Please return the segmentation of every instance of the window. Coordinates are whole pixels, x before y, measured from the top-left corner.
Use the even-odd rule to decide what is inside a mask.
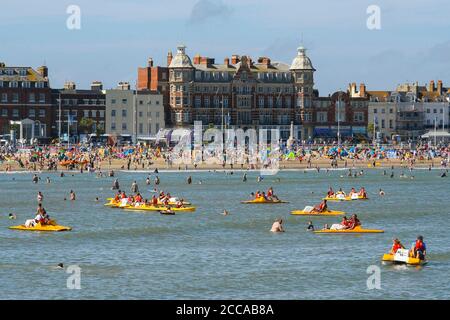
[[[33,109],[29,109],[28,116],[34,118],[35,116],[35,110]]]
[[[156,123],[155,125],[156,129],[155,127],[157,133],[159,130],[159,123]]]
[[[141,100],[139,100],[139,105],[143,105],[143,101]]]
[[[25,88],[30,88],[31,87],[31,83],[29,81],[26,81],[22,82],[22,87]]]
[[[375,114],[377,113],[377,109],[375,107],[373,110],[374,115]]]
[[[111,130],[114,130],[112,131],[116,130],[116,124],[117,123],[113,122],[111,124]]]
[[[111,117],[115,117],[116,115],[116,110],[111,110]]]
[[[228,97],[224,97],[223,100],[223,106],[224,108],[228,108]]]
[[[2,116],[4,117],[8,117],[8,109],[2,109]]]
[[[433,109],[433,113],[436,114],[437,113],[437,109]]]
[[[383,109],[385,108],[381,109],[381,113],[384,114],[385,114],[385,109]]]
[[[273,97],[269,96],[271,97],[268,97],[268,107],[271,108],[273,107]]]
[[[39,117],[44,118],[45,118],[46,113],[45,110],[46,109],[40,109],[39,112]]]
[[[116,104],[116,99],[111,99],[111,104]]]
[[[196,96],[194,100],[194,105],[197,109],[198,108],[201,106],[201,98],[200,96]]]
[[[12,116],[16,118],[19,117],[19,110],[17,109],[13,109]]]
[[[84,117],[87,118],[89,117],[89,110],[84,110]]]
[[[262,96],[260,96],[258,102],[259,107],[262,108],[264,107],[264,97]]]
[[[151,134],[151,130],[152,126],[151,123],[148,123],[148,134],[150,135]]]
[[[390,108],[389,113],[392,114],[393,114],[393,108]]]
[[[158,99],[156,102],[156,105],[159,105],[160,103],[160,101]],[[151,104],[151,103],[150,102],[150,104]]]
[[[210,101],[209,97],[204,97],[204,105],[207,109],[209,107],[209,103]]]
[[[44,88],[45,86],[44,82],[37,82],[36,84],[36,88]]]
[[[176,97],[175,99],[175,103],[176,105],[180,105],[181,103],[181,97]]]
[[[127,130],[127,124],[126,123],[122,123],[122,130]]]
[[[127,110],[126,109],[122,109],[122,117],[127,117]]]
[[[17,103],[18,101],[18,94],[17,93],[13,93],[12,100],[13,103]]]
[[[2,93],[1,99],[1,103],[2,101],[3,103],[8,102],[8,97],[7,93]]]
[[[381,122],[381,128],[384,129],[385,127],[385,119],[382,119]]]
[[[393,129],[393,121],[391,118],[389,121],[389,128],[392,129]]]
[[[156,113],[155,117],[158,118],[160,117],[160,112],[156,112]]]
[[[104,115],[105,111],[103,110],[99,110],[99,116],[100,118],[104,118]]]
[[[354,122],[363,122],[364,120],[364,113],[362,112],[355,112],[354,115]]]
[[[127,99],[122,99],[122,104],[127,104]]]
[[[143,123],[139,123],[139,134],[143,134]]]
[[[35,103],[35,94],[34,93],[30,93],[29,96],[29,102],[31,103]]]
[[[45,103],[45,94],[41,93],[39,95],[39,102],[41,103]]]
[[[327,112],[317,112],[317,118],[318,122],[322,123],[326,123],[328,121],[327,118]]]
[[[18,82],[16,81],[11,81],[10,83],[10,87],[13,88],[17,88],[18,86]]]

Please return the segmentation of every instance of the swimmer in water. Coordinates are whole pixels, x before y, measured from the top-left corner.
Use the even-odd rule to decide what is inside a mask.
[[[380,187],[379,191],[379,195],[381,196],[384,196],[385,194],[385,193]]]
[[[96,196],[95,201],[98,202],[99,200],[98,196],[97,198]]]
[[[57,266],[58,269],[64,269],[64,267],[63,263],[59,263]]]
[[[309,231],[314,231],[314,227],[311,220],[310,222],[309,220],[308,225],[306,230]]]
[[[74,191],[72,190],[70,190],[70,199],[71,201],[75,201],[76,199],[76,195]]]
[[[9,213],[8,218],[12,220],[15,220],[16,219],[16,215],[13,213]]]
[[[49,177],[46,178],[46,182],[47,184],[51,183],[51,181]]]
[[[276,233],[281,232],[285,232],[285,231],[282,225],[283,221],[282,219],[279,219],[275,220],[270,231]]]
[[[229,212],[226,210],[225,209],[222,213],[222,215],[227,216],[225,215],[229,215]]]

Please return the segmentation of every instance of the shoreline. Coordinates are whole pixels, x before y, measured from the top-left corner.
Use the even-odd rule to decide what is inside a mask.
[[[260,166],[255,166],[251,167],[245,166],[242,169],[240,164],[232,167],[228,164],[224,167],[220,164],[199,164],[195,169],[193,164],[188,165],[182,164],[169,166],[163,161],[157,161],[149,166],[145,166],[134,164],[129,169],[125,169],[126,165],[126,161],[114,159],[111,164],[100,162],[96,170],[90,173],[95,173],[100,171],[105,173],[111,170],[123,173],[129,172],[142,173],[154,173],[155,169],[162,173],[173,172],[194,172],[217,171],[228,172],[232,171],[237,172],[256,172],[265,170],[270,171],[270,168],[265,169]],[[408,169],[411,167],[408,162],[397,159],[390,159],[376,160],[376,167],[372,166],[373,160],[367,160],[347,161],[347,166],[345,166],[345,160],[338,160],[338,164],[337,168],[331,168],[331,162],[327,159],[318,159],[310,163],[294,161],[281,161],[275,170],[280,171],[317,171],[317,167],[321,170],[336,171],[340,171],[360,169]],[[79,168],[69,170],[65,167],[58,165],[57,170],[31,170],[28,168],[21,168],[18,163],[4,163],[0,165],[0,174],[27,173],[34,173],[38,174],[45,173],[58,173],[62,172],[67,173],[81,173]],[[440,160],[418,160],[412,166],[413,169],[426,169],[439,170],[448,169],[440,164]],[[89,173],[89,171],[84,169],[82,173]]]

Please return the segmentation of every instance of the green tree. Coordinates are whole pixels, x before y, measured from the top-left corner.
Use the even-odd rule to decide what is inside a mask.
[[[367,132],[369,137],[373,137],[374,130],[375,126],[374,128],[374,123],[369,123],[367,126]]]
[[[80,121],[78,125],[80,129],[83,133],[91,133],[93,129],[94,123],[94,122],[92,119],[83,117]]]

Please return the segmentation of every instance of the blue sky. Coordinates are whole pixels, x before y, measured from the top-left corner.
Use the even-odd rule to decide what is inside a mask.
[[[218,61],[233,54],[249,55],[255,58],[265,55],[276,61],[291,62],[302,39],[316,70],[315,85],[323,97],[339,89],[345,89],[350,82],[365,82],[369,90],[393,89],[398,83],[418,81],[424,83],[442,78],[444,85],[450,85],[450,21],[448,14],[450,5],[447,0],[317,0],[313,1],[287,0],[176,0],[167,1],[147,0],[24,0],[0,0],[1,7],[0,32],[0,60],[9,65],[26,65],[36,67],[45,62],[49,68],[51,87],[61,87],[66,80],[76,81],[78,88],[88,88],[91,81],[100,79],[106,88],[114,87],[119,81],[135,81],[137,67],[146,65],[147,58],[152,56],[156,64],[165,65],[167,51],[175,51],[178,43],[187,45],[187,53],[192,57],[196,54],[213,57]],[[366,10],[369,5],[378,5],[381,10],[381,30],[369,30],[366,25],[367,16]],[[78,5],[81,10],[81,30],[66,29],[68,5]]]

